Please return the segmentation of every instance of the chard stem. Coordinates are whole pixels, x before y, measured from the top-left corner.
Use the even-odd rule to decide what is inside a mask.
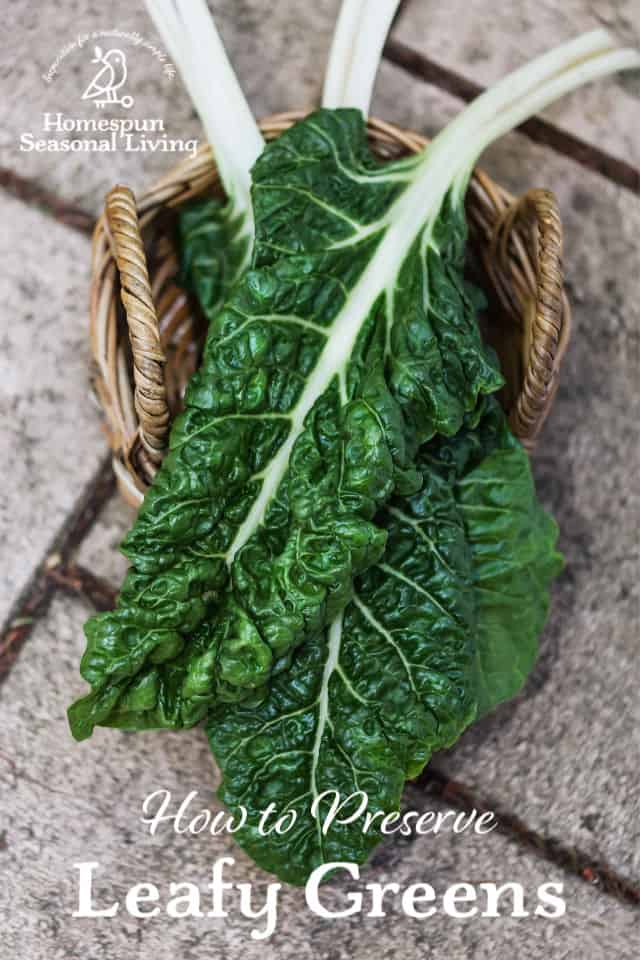
[[[250,195],[251,181],[250,170],[263,148],[264,142],[226,53],[222,41],[204,0],[146,0],[150,15],[163,41],[180,72],[182,79],[202,122],[207,139],[213,149],[223,185],[236,213],[244,218],[247,232],[253,233],[253,219]]]
[[[329,57],[323,93],[322,106],[331,108],[348,107],[360,109],[364,116],[368,116],[373,89],[386,38],[400,1],[395,0],[343,0]]]
[[[355,38],[357,33],[359,23],[366,5],[366,0],[343,0],[336,23],[325,75],[322,100],[322,105],[327,108],[334,109],[345,105],[343,99],[343,93],[351,65]]]
[[[565,71],[553,77],[548,81],[515,102],[496,117],[480,134],[474,144],[474,157],[470,159],[468,169],[461,174],[461,179],[467,179],[477,159],[487,146],[556,100],[579,87],[601,77],[620,71],[640,68],[640,52],[630,48],[615,49],[587,58]]]
[[[475,137],[476,131],[481,130],[512,104],[555,76],[587,58],[615,49],[615,41],[605,29],[597,29],[583,34],[549,51],[510,73],[489,88],[452,120],[434,142],[442,138],[452,138],[460,133],[462,143],[467,144]]]
[[[482,151],[492,142],[556,99],[587,82],[615,71],[640,66],[640,56],[636,51],[616,48],[614,39],[605,30],[596,30],[581,36],[547,53],[509,75],[485,92],[460,113],[430,144],[415,174],[412,186],[398,201],[398,213],[411,221],[418,215],[410,213],[413,205],[426,216],[440,205],[448,189],[453,186],[456,199],[461,201],[474,165]]]

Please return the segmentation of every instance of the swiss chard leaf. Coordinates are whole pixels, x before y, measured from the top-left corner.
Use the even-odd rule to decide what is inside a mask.
[[[358,790],[368,793],[370,810],[396,810],[406,778],[418,774],[434,750],[451,744],[475,715],[474,664],[474,609],[471,562],[463,525],[449,486],[434,474],[421,493],[392,505],[385,519],[390,532],[384,557],[358,580],[353,600],[329,628],[297,649],[288,670],[274,677],[266,700],[254,709],[244,704],[217,706],[209,713],[208,730],[211,746],[224,777],[219,796],[232,809],[242,803],[248,810],[248,825],[235,836],[258,864],[289,882],[303,884],[314,867],[331,859],[362,863],[380,839],[378,825],[364,833],[362,819],[350,825],[335,825],[324,835],[310,812],[312,803],[326,791],[338,791],[344,800]],[[264,836],[258,831],[259,813],[272,801],[280,814],[295,809],[298,819],[292,831]],[[332,795],[319,802],[320,819],[326,814]]]
[[[556,522],[538,503],[529,458],[522,446],[509,430],[503,413],[494,398],[488,398],[478,429],[461,431],[455,438],[435,440],[421,451],[417,464],[426,476],[431,469],[452,484],[473,560],[473,576],[477,622],[476,653],[478,718],[517,694],[537,659],[539,637],[548,615],[551,580],[562,570],[563,558],[556,548],[558,529]]]
[[[234,214],[230,203],[213,197],[191,202],[179,211],[177,228],[180,268],[177,283],[195,296],[208,320],[212,320],[222,306],[229,291],[242,274],[247,265],[250,242],[250,236],[243,230],[240,216]]]
[[[456,494],[472,553],[477,617],[478,716],[482,716],[500,703],[513,697],[521,689],[537,658],[539,637],[547,617],[550,598],[550,581],[562,570],[563,560],[555,548],[559,530],[554,520],[536,501],[528,455],[511,436],[504,446],[494,451],[456,485]]]
[[[267,147],[255,167],[253,192],[256,232],[253,268],[234,286],[223,309],[212,320],[202,365],[188,386],[184,412],[172,429],[171,448],[122,547],[132,563],[115,611],[93,617],[86,626],[88,644],[80,669],[94,690],[69,713],[75,736],[88,736],[96,723],[107,723],[130,686],[145,688],[143,728],[156,714],[167,671],[175,688],[178,658],[184,682],[164,723],[177,727],[194,723],[209,702],[255,694],[307,636],[312,636],[342,610],[350,598],[353,578],[377,561],[384,549],[387,532],[373,521],[377,510],[394,493],[412,493],[421,483],[413,461],[419,445],[435,434],[454,435],[481,398],[503,383],[481,344],[473,303],[462,278],[466,229],[462,202],[442,184],[420,222],[410,201],[418,164],[415,158],[381,167],[370,153],[360,112],[322,110],[297,124]],[[194,630],[205,622],[211,642],[204,654],[194,645]]]
[[[537,636],[546,615],[550,579],[559,569],[555,524],[537,504],[527,454],[509,432],[497,403],[491,402],[479,427],[464,428],[453,440],[429,443],[418,458],[425,478],[420,494],[391,500],[378,520],[389,532],[384,557],[357,580],[353,601],[327,631],[298,648],[287,673],[274,678],[267,699],[254,709],[244,704],[212,709],[207,726],[211,747],[223,773],[220,798],[232,809],[243,803],[249,811],[249,825],[235,836],[259,865],[292,883],[304,883],[312,868],[328,860],[362,862],[381,837],[376,827],[363,834],[363,821],[332,826],[324,836],[310,806],[322,791],[339,791],[343,799],[360,790],[369,796],[369,811],[396,811],[405,779],[416,776],[436,749],[451,745],[475,717],[516,692],[533,660]],[[258,813],[272,801],[281,814],[291,807],[299,816],[294,828],[281,836],[257,832]],[[320,821],[329,806],[330,797],[320,805]]]

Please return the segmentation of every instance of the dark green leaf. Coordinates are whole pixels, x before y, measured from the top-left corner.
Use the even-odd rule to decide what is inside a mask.
[[[473,558],[477,620],[478,716],[483,715],[519,691],[535,663],[538,651],[538,639],[548,615],[551,580],[562,570],[562,557],[556,550],[558,530],[555,520],[537,503],[528,456],[518,442],[509,437],[504,446],[490,454],[455,487]]]
[[[294,654],[289,670],[274,677],[267,699],[255,709],[244,704],[219,706],[211,711],[208,721],[210,743],[224,776],[220,797],[232,810],[243,804],[249,812],[248,826],[235,836],[258,864],[289,882],[302,884],[315,866],[334,859],[361,863],[380,839],[379,824],[363,834],[363,821],[332,827],[324,837],[310,811],[314,799],[326,791],[339,791],[343,799],[360,790],[369,796],[369,810],[388,812],[397,809],[406,777],[417,775],[434,750],[451,744],[475,715],[474,660],[474,603],[470,557],[463,525],[449,486],[435,474],[420,494],[393,504],[387,516],[389,536],[384,558],[358,580],[353,600],[327,631],[306,641]],[[262,836],[258,831],[259,813],[273,801],[279,814],[293,808],[299,817],[294,828],[283,835]],[[330,797],[320,803],[321,817],[327,813]]]
[[[358,790],[368,793],[370,811],[397,811],[405,778],[417,776],[434,750],[451,745],[474,718],[518,691],[535,658],[537,636],[546,616],[550,580],[559,570],[555,522],[537,505],[527,454],[510,433],[497,403],[489,400],[480,424],[464,428],[454,439],[429,443],[418,458],[425,479],[420,494],[392,500],[378,521],[389,531],[384,557],[357,580],[353,601],[324,634],[310,639],[294,653],[290,669],[273,680],[267,699],[254,709],[244,704],[214,708],[207,719],[210,744],[223,774],[220,797],[232,810],[243,804],[249,810],[249,825],[235,836],[259,865],[292,883],[304,883],[315,866],[328,861],[363,862],[380,838],[377,828],[362,834],[362,821],[332,827],[324,836],[311,812],[313,799],[325,791],[339,791],[344,800]],[[294,829],[282,835],[258,833],[259,812],[273,801],[279,813],[293,808],[299,817]],[[322,817],[330,800],[320,805]]]
[[[224,201],[213,197],[193,202],[180,209],[178,216],[178,240],[180,271],[177,280],[178,284],[194,294],[208,320],[211,321],[222,306],[226,295],[248,265],[249,237],[243,232],[240,218],[233,216],[228,204]]]
[[[401,202],[414,179],[417,159],[381,166],[371,156],[359,111],[320,111],[295,126],[266,148],[254,171],[255,264],[233,288],[224,308],[212,320],[202,366],[189,385],[184,411],[172,430],[171,449],[123,546],[132,564],[114,613],[100,614],[87,624],[88,645],[80,670],[93,687],[94,699],[71,712],[76,736],[88,735],[92,723],[107,721],[132,682],[149,693],[168,670],[175,687],[175,658],[180,655],[184,682],[170,725],[190,725],[204,705],[189,696],[191,674],[210,677],[209,701],[252,695],[268,682],[272,667],[282,669],[296,646],[331,620],[348,603],[354,578],[381,557],[387,535],[373,517],[393,493],[412,493],[422,482],[413,462],[419,445],[437,433],[453,436],[484,394],[497,389],[503,381],[483,349],[472,303],[462,277],[466,228],[461,199],[446,194],[422,225],[412,206]],[[205,622],[211,645],[202,653],[194,640],[196,627]],[[150,694],[143,714],[157,715]],[[81,729],[77,718],[84,710],[88,718]],[[144,684],[144,673],[151,672],[155,683]]]

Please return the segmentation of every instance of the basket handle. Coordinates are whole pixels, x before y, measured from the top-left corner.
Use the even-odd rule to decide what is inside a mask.
[[[510,426],[526,447],[531,450],[549,411],[558,382],[560,364],[568,343],[570,328],[570,309],[563,286],[562,252],[563,238],[560,214],[554,194],[547,190],[532,189],[509,205],[495,222],[490,239],[489,263],[496,290],[503,305],[516,319],[520,318],[522,337],[521,367],[522,373],[519,389],[510,413]]]
[[[106,197],[106,216],[112,248],[120,278],[121,298],[125,313],[132,352],[135,384],[134,401],[139,423],[139,433],[145,465],[149,473],[154,474],[165,453],[170,417],[164,378],[165,356],[161,345],[158,321],[154,305],[135,199],[131,189],[117,184]]]

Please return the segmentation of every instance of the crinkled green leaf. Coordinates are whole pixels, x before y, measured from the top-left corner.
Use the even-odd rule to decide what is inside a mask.
[[[370,810],[396,810],[406,778],[418,774],[434,750],[451,744],[475,715],[474,608],[471,562],[462,521],[449,485],[433,473],[420,494],[392,503],[381,523],[387,524],[389,535],[384,557],[358,580],[353,600],[327,631],[306,641],[294,654],[289,669],[273,678],[267,700],[253,709],[245,704],[218,706],[209,713],[208,730],[211,746],[224,777],[219,796],[232,809],[244,804],[249,813],[247,826],[234,835],[259,865],[291,883],[304,883],[313,867],[333,859],[361,863],[380,839],[378,826],[363,834],[363,822],[332,827],[325,837],[310,812],[314,799],[327,791],[339,791],[343,799],[360,790],[368,793]],[[259,834],[259,813],[273,801],[279,814],[293,808],[299,817],[293,829],[283,834]],[[332,796],[320,803],[321,817],[327,812]]]
[[[429,466],[452,484],[456,501],[460,509],[473,559],[477,624],[476,655],[479,717],[516,695],[523,685],[537,658],[539,637],[548,615],[551,581],[562,569],[563,559],[556,549],[558,530],[555,520],[538,503],[528,454],[512,434],[495,398],[487,398],[478,428],[463,430],[454,438],[435,440],[421,451],[417,466],[426,473]]]
[[[330,861],[363,862],[381,837],[377,829],[362,834],[362,820],[334,827],[324,836],[310,810],[313,799],[324,791],[338,790],[344,799],[360,789],[368,794],[370,811],[392,812],[398,808],[405,779],[418,775],[434,750],[451,745],[474,718],[518,690],[535,657],[537,637],[547,612],[550,579],[559,570],[555,524],[537,503],[527,455],[509,431],[496,401],[488,400],[480,425],[467,425],[454,439],[427,443],[418,460],[425,479],[420,494],[391,500],[378,520],[389,532],[384,557],[357,580],[353,601],[327,631],[306,641],[295,653],[289,670],[273,680],[268,697],[256,708],[241,704],[211,710],[208,721],[209,742],[223,774],[220,797],[232,810],[243,804],[249,811],[248,825],[235,836],[260,866],[293,883],[303,883],[317,864]],[[299,816],[295,828],[280,836],[258,833],[259,813],[272,801],[280,814],[293,807]]]
[[[376,511],[395,493],[411,493],[421,486],[414,460],[419,444],[438,433],[453,436],[481,398],[503,382],[480,342],[473,303],[462,278],[466,232],[463,206],[456,194],[438,195],[437,213],[418,229],[415,210],[400,202],[415,176],[416,159],[380,166],[369,152],[363,118],[357,110],[320,111],[296,125],[267,147],[254,170],[255,247],[253,268],[234,286],[223,309],[212,320],[202,365],[188,386],[184,412],[172,427],[171,448],[122,547],[132,563],[115,611],[93,617],[86,627],[88,646],[80,667],[98,699],[78,704],[70,714],[75,735],[86,736],[94,723],[107,723],[130,684],[170,671],[174,686],[177,656],[185,679],[168,722],[175,728],[193,723],[205,700],[191,698],[191,674],[209,677],[209,702],[252,695],[267,684],[272,670],[284,669],[294,648],[340,613],[350,598],[354,578],[378,560],[384,549],[387,531],[375,522]],[[211,645],[203,653],[194,641],[196,628],[205,621]],[[148,714],[158,713],[149,696]]]
[[[537,503],[529,459],[521,445],[509,435],[504,445],[488,456],[456,485],[456,498],[460,507],[472,553],[477,617],[478,716],[487,713],[500,703],[514,696],[521,689],[537,658],[539,637],[547,617],[550,599],[550,582],[562,569],[563,559],[556,549],[558,529],[554,519]]]
[[[178,284],[195,295],[207,319],[211,321],[222,306],[226,295],[248,265],[249,238],[243,227],[242,217],[232,215],[231,205],[220,199],[212,197],[201,200],[193,201],[180,209],[178,214],[177,235],[179,253],[180,269],[177,279]]]

